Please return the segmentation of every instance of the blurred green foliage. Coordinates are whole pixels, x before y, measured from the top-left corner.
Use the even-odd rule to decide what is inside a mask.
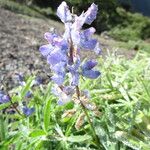
[[[135,41],[139,39],[143,39],[144,40],[150,38],[150,19],[147,17],[142,16],[142,15],[137,13],[133,14],[129,12],[127,12],[123,9],[122,8],[118,8],[117,11],[119,15],[120,20],[119,24],[117,24],[110,30],[109,34],[113,37],[118,40],[124,41],[128,42],[127,41],[131,40]]]

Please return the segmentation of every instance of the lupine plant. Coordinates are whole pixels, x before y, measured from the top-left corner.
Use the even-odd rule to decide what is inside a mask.
[[[91,79],[95,79],[100,76],[100,72],[94,69],[97,64],[96,60],[87,60],[86,62],[82,62],[80,58],[80,51],[93,51],[97,54],[100,54],[101,50],[99,47],[99,44],[97,40],[91,37],[95,31],[95,28],[91,27],[87,29],[82,30],[83,25],[86,24],[90,25],[96,18],[98,7],[94,3],[89,7],[87,11],[78,16],[69,10],[69,8],[64,0],[60,5],[57,10],[57,15],[64,24],[65,28],[64,34],[60,35],[54,30],[50,32],[46,32],[44,36],[48,43],[48,44],[41,46],[39,50],[42,54],[47,60],[47,61],[50,66],[50,68],[54,73],[51,79],[55,84],[52,90],[54,94],[58,97],[57,101],[58,105],[63,105],[72,100],[76,103],[81,105],[84,112],[79,118],[78,122],[82,120],[84,115],[86,116],[93,132],[96,143],[99,147],[99,140],[96,133],[86,109],[88,109],[97,112],[96,106],[89,101],[89,95],[88,91],[80,91],[79,85],[80,77],[90,78]],[[74,111],[72,112],[69,111],[68,113],[75,113]]]

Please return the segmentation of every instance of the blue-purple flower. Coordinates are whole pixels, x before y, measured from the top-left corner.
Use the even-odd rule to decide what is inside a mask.
[[[25,96],[27,98],[31,98],[32,96],[32,92],[30,91],[28,91]]]
[[[0,91],[0,104],[6,103],[10,101],[10,99],[9,95],[7,95],[2,91]]]
[[[81,66],[82,71],[82,75],[88,78],[94,79],[98,77],[99,77],[100,73],[99,71],[96,71],[92,69],[97,65],[97,62],[93,60],[90,60],[86,62]]]
[[[23,86],[25,85],[25,78],[23,74],[24,73],[16,73],[16,78],[19,82],[20,85]]]
[[[23,109],[23,114],[27,116],[27,117],[31,115],[35,110],[35,108],[34,107],[30,108],[26,106],[24,106]]]
[[[44,33],[44,38],[47,40],[48,44],[41,46],[39,50],[40,50],[41,54],[47,59],[47,62],[50,66],[51,71],[52,69],[53,75],[51,78],[53,82],[57,85],[53,89],[53,93],[59,98],[58,103],[60,105],[64,104],[67,102],[69,102],[75,92],[76,87],[80,84],[79,83],[80,77],[81,75],[88,78],[95,79],[99,77],[100,76],[100,72],[96,70],[94,70],[94,67],[98,64],[94,60],[90,60],[81,65],[82,64],[80,60],[80,52],[81,50],[88,51],[88,50],[93,51],[97,54],[100,54],[101,50],[99,47],[99,42],[94,38],[92,38],[92,36],[95,32],[95,28],[91,27],[87,29],[83,30],[82,29],[82,28],[84,24],[88,24],[90,25],[96,18],[98,7],[94,3],[89,7],[87,11],[84,12],[80,15],[79,16],[72,13],[69,9],[68,5],[63,1],[57,9],[57,15],[64,24],[65,26],[65,31],[63,35],[59,35],[55,30],[50,30],[52,31]],[[65,82],[65,85],[64,83],[65,79],[69,80],[69,82]]]
[[[34,85],[38,85],[43,84],[43,78],[39,76],[37,76],[34,81]]]

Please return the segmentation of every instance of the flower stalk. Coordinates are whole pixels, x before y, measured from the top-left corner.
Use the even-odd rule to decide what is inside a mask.
[[[76,86],[76,91],[77,97],[80,102],[82,109],[84,113],[87,118],[89,124],[93,132],[92,131],[93,135],[93,136],[95,140],[97,146],[100,147],[101,147],[101,144],[97,135],[94,127],[92,122],[91,121],[90,117],[87,111],[87,110],[84,105],[80,99],[80,90],[78,86]]]

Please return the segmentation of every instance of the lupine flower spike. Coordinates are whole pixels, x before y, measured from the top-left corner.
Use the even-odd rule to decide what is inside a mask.
[[[74,14],[71,13],[68,6],[67,6],[66,2],[63,1],[60,5],[57,10],[57,15],[64,24],[65,27],[65,31],[63,35],[61,35],[57,34],[55,30],[50,31],[52,32],[47,32],[44,34],[44,38],[48,41],[48,44],[41,46],[39,50],[40,50],[41,54],[46,58],[49,65],[54,74],[51,78],[54,83],[57,84],[52,88],[53,92],[58,98],[58,105],[62,105],[70,101],[75,93],[76,88],[79,84],[80,75],[88,78],[95,79],[99,77],[100,76],[100,72],[95,70],[94,68],[97,64],[98,63],[94,60],[89,60],[86,62],[82,63],[80,59],[80,51],[93,51],[97,54],[100,54],[101,50],[99,47],[99,43],[96,39],[92,38],[92,36],[95,31],[96,30],[92,27],[84,30],[81,30],[83,25],[85,24],[89,24],[90,25],[95,19],[97,14],[98,8],[94,3],[89,7],[87,11],[78,16]],[[64,85],[65,78],[69,78],[69,85]]]

